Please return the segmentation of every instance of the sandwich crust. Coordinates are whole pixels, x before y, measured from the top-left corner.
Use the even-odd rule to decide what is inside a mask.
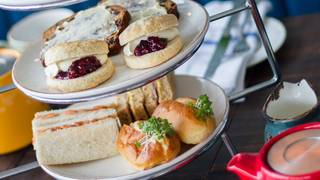
[[[139,38],[143,36],[147,35],[151,33],[157,32],[178,26],[179,22],[176,16],[172,14],[166,14],[168,15],[157,16],[153,16],[145,18],[138,20],[131,24],[121,33],[119,37],[120,45],[124,45],[131,41]]]
[[[69,42],[59,44],[47,50],[44,55],[44,60],[46,65],[48,65],[61,61],[68,59],[72,59],[79,58],[92,55],[108,54],[109,51],[107,43],[103,41],[93,40],[89,40],[85,41],[81,41]]]
[[[147,68],[154,67],[167,61],[174,56],[182,49],[183,45],[182,38],[179,36],[174,39],[168,43],[167,47],[159,51],[154,52],[140,56],[128,56],[124,55],[124,58],[126,62],[127,66],[133,69],[142,69]]]
[[[113,73],[114,75],[115,68],[111,60],[109,58],[103,66],[93,72],[81,77],[73,79],[65,80],[54,79],[49,77],[47,77],[47,85],[52,88],[62,90],[60,91],[66,92],[70,92],[79,91],[95,87],[112,77]]]

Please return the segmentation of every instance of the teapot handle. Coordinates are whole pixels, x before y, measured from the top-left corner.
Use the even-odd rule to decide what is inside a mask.
[[[244,179],[249,180],[247,179],[253,180],[258,179],[258,177],[260,169],[260,164],[258,158],[258,153],[240,153],[236,155],[232,157],[232,158],[227,165],[227,170],[232,172],[238,175],[240,179]]]

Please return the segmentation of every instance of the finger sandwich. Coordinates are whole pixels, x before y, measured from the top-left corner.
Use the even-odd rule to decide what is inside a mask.
[[[49,165],[66,164],[82,162],[105,158],[118,154],[115,143],[119,130],[120,123],[115,109],[102,106],[97,106],[89,109],[71,109],[55,110],[36,113],[33,122],[32,120],[33,140],[33,145],[36,152],[36,156],[39,163],[45,165]]]

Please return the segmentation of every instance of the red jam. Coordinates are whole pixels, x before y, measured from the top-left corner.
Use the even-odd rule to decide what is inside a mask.
[[[155,37],[151,36],[153,37],[148,37],[147,40],[141,40],[140,42],[134,50],[134,55],[136,56],[140,56],[157,51],[161,50],[165,48],[166,48],[167,44],[167,39],[163,38]]]
[[[94,56],[88,56],[75,61],[74,61],[68,69],[68,71],[59,71],[57,75],[54,77],[57,79],[63,80],[74,79],[85,75],[95,71],[102,66],[99,60]]]

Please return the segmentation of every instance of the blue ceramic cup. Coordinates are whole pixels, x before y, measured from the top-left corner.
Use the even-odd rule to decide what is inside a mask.
[[[263,108],[263,115],[266,120],[266,123],[264,135],[265,142],[266,142],[283,131],[294,126],[310,122],[314,120],[318,113],[318,100],[317,96],[310,83],[303,79],[297,83],[293,83],[283,82],[278,85],[269,96]]]

